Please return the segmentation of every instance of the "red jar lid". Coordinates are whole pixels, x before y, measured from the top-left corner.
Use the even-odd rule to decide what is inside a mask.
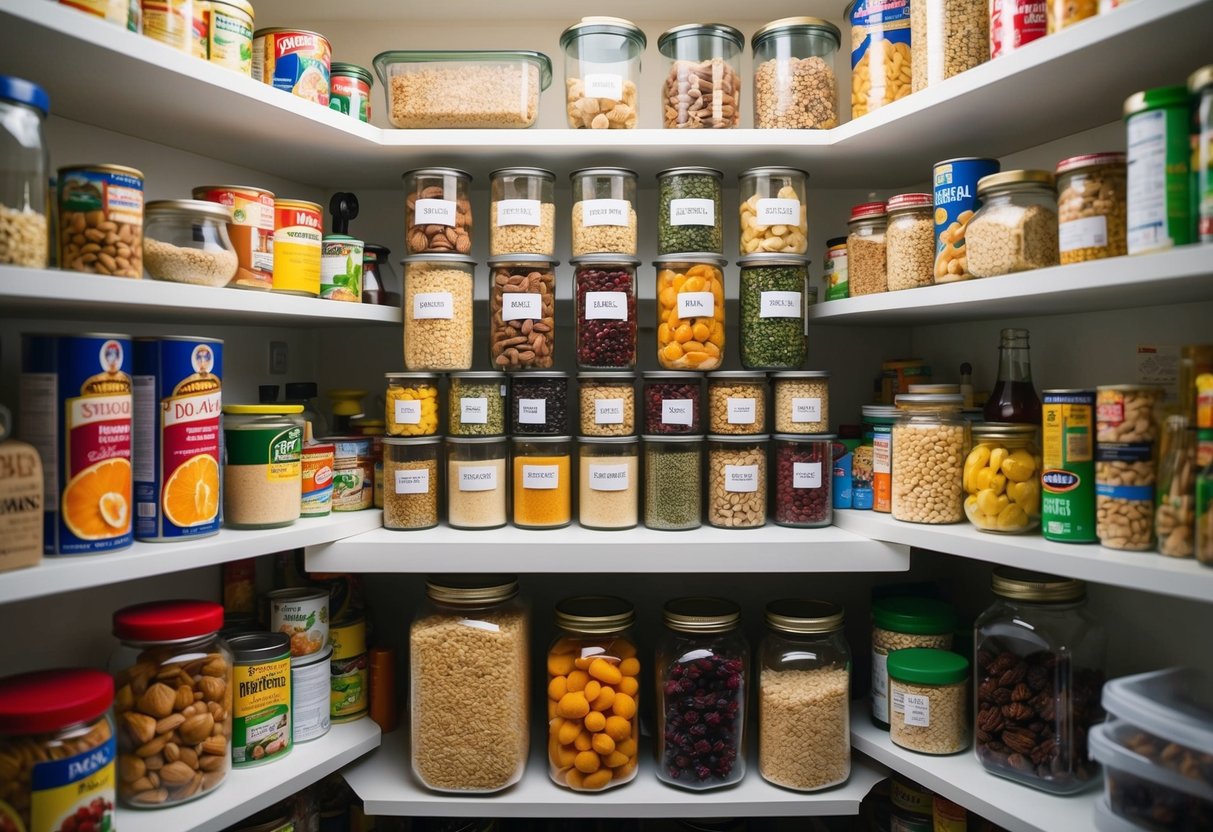
[[[120,639],[144,642],[173,641],[202,636],[219,631],[224,625],[224,609],[219,603],[195,600],[173,600],[153,602],[131,606],[118,611],[113,615],[113,634]]]
[[[1083,168],[1098,167],[1113,165],[1125,167],[1127,158],[1125,153],[1117,152],[1108,153],[1088,154],[1068,158],[1061,161],[1057,164],[1055,173],[1059,175]]]
[[[871,202],[857,205],[852,208],[850,218],[852,220],[869,217],[877,217],[886,215],[887,211],[885,202]]]
[[[888,200],[887,207],[888,212],[900,209],[926,207],[933,207],[933,195],[925,193],[907,193],[893,196]]]
[[[78,668],[41,671],[11,676],[0,680],[0,734],[28,734],[53,732],[73,724],[96,719],[111,706],[114,696],[113,681],[109,674],[93,669]]]

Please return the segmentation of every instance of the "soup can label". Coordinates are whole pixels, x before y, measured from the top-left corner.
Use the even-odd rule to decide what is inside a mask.
[[[204,186],[193,189],[193,198],[222,204],[231,208],[232,218],[228,225],[228,232],[238,257],[238,269],[235,277],[230,285],[235,287],[268,290],[273,287],[273,243],[275,227],[274,193],[260,189],[236,186]]]
[[[331,48],[327,39],[317,33],[303,30],[260,30],[254,34],[252,57],[252,73],[254,77],[277,88],[326,107],[329,105]]]
[[[333,660],[344,660],[356,657],[366,652],[366,626],[365,619],[359,618],[334,624],[330,630],[330,643],[333,649]]]
[[[320,296],[326,299],[361,303],[364,242],[340,234],[323,237],[320,286]]]
[[[333,485],[333,472],[334,457],[332,445],[326,446],[304,446],[302,461],[302,485],[301,516],[308,517],[328,516],[331,512]]]
[[[273,265],[273,291],[313,296],[318,296],[320,291],[321,256],[322,252],[322,214],[319,204],[290,200],[276,200],[274,210]]]
[[[330,109],[336,110],[364,122],[369,122],[371,117],[371,88],[367,81],[360,77],[352,75],[338,75],[334,74],[331,79]]]
[[[1096,541],[1096,504],[1094,453],[1095,449],[1095,392],[1091,390],[1044,390],[1042,407],[1042,471],[1041,475],[1042,507],[1041,524],[1043,537],[1051,541],[1078,543]]]
[[[1185,105],[1138,112],[1127,119],[1127,136],[1128,254],[1133,255],[1192,243],[1189,167],[1191,150],[1189,134],[1189,110]]]
[[[288,654],[276,659],[245,664],[236,664],[233,669],[233,683],[235,690],[232,725],[232,767],[244,767],[268,761],[286,753],[292,745],[291,705],[292,701],[291,674],[291,659]]]
[[[840,245],[833,246],[828,249],[824,266],[827,289],[826,300],[844,299],[849,296],[848,250],[845,243]]]
[[[987,158],[959,158],[936,163],[933,170],[935,253],[934,276],[936,284],[970,279],[972,275],[968,272],[965,234],[967,226],[981,204],[977,196],[977,183],[982,177],[999,172],[1000,166],[999,160]]]
[[[287,634],[290,640],[290,655],[301,656],[322,652],[329,641],[329,594],[327,590],[293,589],[271,591],[269,596],[271,608],[271,631]]]
[[[348,722],[364,717],[369,710],[368,661],[366,653],[351,658],[331,661],[330,698],[331,717],[334,722]]]
[[[60,169],[57,182],[59,215],[59,267],[66,270],[140,279],[142,275],[142,233],[144,206],[144,181],[141,173],[133,169],[110,165]]]
[[[320,654],[291,660],[292,692],[293,696],[292,723],[293,738],[295,742],[306,742],[320,737],[327,733],[331,726],[330,702],[331,680],[330,655],[327,650]]]
[[[248,76],[253,75],[253,19],[245,10],[221,0],[212,0],[211,4],[208,49],[209,61]]]

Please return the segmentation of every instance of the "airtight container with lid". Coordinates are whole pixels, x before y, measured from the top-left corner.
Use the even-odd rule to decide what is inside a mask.
[[[759,29],[752,37],[751,46],[753,52],[755,128],[828,129],[837,126],[839,105],[835,62],[842,35],[834,24],[816,17],[790,17],[774,21]]]
[[[567,28],[560,36],[560,44],[565,57],[566,110],[569,127],[575,129],[631,129],[637,126],[637,91],[643,53],[648,41],[643,31],[631,21],[614,17],[590,16]]]
[[[207,201],[179,199],[152,201],[145,206],[143,242],[143,264],[149,275],[157,280],[218,287],[227,285],[235,275],[238,268],[238,256],[228,233],[228,224],[233,220],[230,206]]]

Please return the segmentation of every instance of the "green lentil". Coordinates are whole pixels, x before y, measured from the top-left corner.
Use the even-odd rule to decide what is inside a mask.
[[[492,436],[505,434],[505,379],[503,373],[501,379],[472,379],[453,376],[450,381],[450,392],[448,398],[448,434],[454,436]],[[485,399],[487,408],[484,422],[463,422],[461,399]]]
[[[805,290],[807,281],[807,262],[802,259],[780,255],[752,255],[740,260],[740,335],[742,364],[747,370],[768,369],[798,369],[806,359],[807,345],[804,323]],[[764,317],[763,293],[788,293],[799,296],[798,313],[788,317],[771,316],[782,302],[784,311],[791,311],[786,305],[794,300],[788,295],[769,295]]]
[[[658,246],[660,255],[693,252],[706,252],[719,254],[723,252],[722,219],[722,174],[712,168],[674,168],[659,174]]]
[[[701,443],[674,444],[664,443],[660,440],[650,441],[646,436],[645,451],[644,498],[644,523],[647,528],[658,530],[689,530],[700,527],[701,479]]]

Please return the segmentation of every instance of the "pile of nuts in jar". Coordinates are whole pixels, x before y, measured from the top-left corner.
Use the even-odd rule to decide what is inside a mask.
[[[490,317],[490,357],[495,368],[506,370],[550,368],[553,364],[555,291],[555,262],[524,257],[504,258],[491,261],[489,313]]]

